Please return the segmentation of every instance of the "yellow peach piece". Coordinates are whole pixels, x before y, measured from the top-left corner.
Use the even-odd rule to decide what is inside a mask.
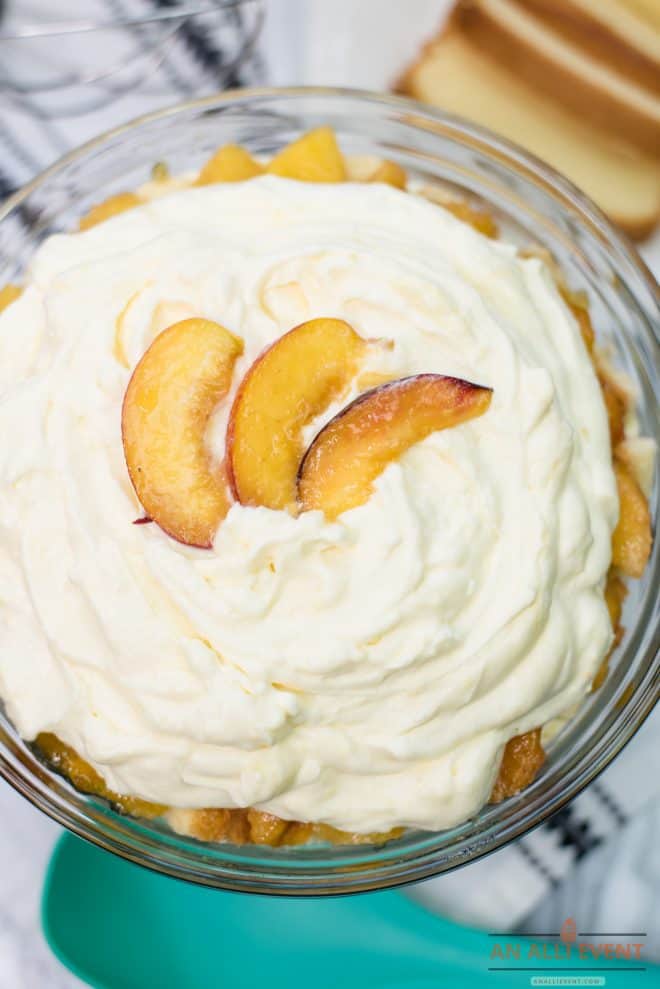
[[[404,169],[396,163],[389,160],[383,160],[374,173],[370,176],[369,181],[373,183],[385,183],[402,190],[406,189],[407,181],[407,175]]]
[[[137,495],[147,515],[165,531],[180,542],[201,547],[209,547],[219,524],[228,510],[229,500],[221,466],[212,465],[205,444],[206,427],[211,414],[229,390],[235,362],[243,348],[242,342],[220,325],[209,320],[194,318],[174,324],[156,337],[135,368],[124,397],[122,413],[122,435],[127,468]]]
[[[607,414],[612,450],[616,448],[625,438],[625,420],[628,404],[628,397],[608,373],[597,367],[596,370]]]
[[[235,844],[244,844],[250,841],[250,824],[248,818],[248,809],[231,809],[226,835],[226,840]]]
[[[613,630],[615,634],[615,641],[619,642],[622,631],[620,624],[623,610],[623,604],[627,595],[627,589],[623,580],[615,573],[611,571],[607,575],[605,590],[605,600]]]
[[[650,555],[652,543],[651,521],[648,503],[638,484],[628,466],[619,459],[615,459],[614,466],[620,505],[619,519],[612,537],[612,564],[620,569],[627,576],[637,578],[642,576]]]
[[[250,827],[250,838],[253,843],[264,845],[275,846],[279,845],[284,834],[287,829],[289,822],[271,814],[253,809],[248,809],[247,816]]]
[[[298,846],[306,844],[313,836],[314,830],[314,825],[302,822],[290,822],[279,843],[284,846]]]
[[[591,320],[589,310],[588,298],[584,292],[571,290],[563,282],[558,282],[557,287],[564,300],[570,309],[578,324],[585,345],[591,356],[593,356],[595,341],[595,334]]]
[[[383,159],[375,155],[365,154],[351,155],[345,156],[346,178],[348,182],[368,182],[375,173],[381,164]]]
[[[79,230],[84,231],[121,213],[129,210],[141,204],[141,200],[136,194],[129,192],[124,192],[112,196],[100,203],[93,206],[86,215],[79,220]]]
[[[496,239],[499,234],[498,226],[491,214],[482,209],[472,205],[466,199],[458,198],[448,190],[439,185],[429,185],[422,188],[419,193],[425,198],[441,206],[451,213],[458,219],[469,224],[478,232],[491,239]]]
[[[382,385],[362,395],[331,420],[314,439],[301,464],[298,482],[299,503],[303,510],[321,509],[330,520],[367,501],[372,492],[373,482],[389,463],[397,459],[412,446],[433,432],[461,424],[484,413],[491,403],[492,390],[458,379],[435,374],[421,374]]]
[[[572,305],[570,306],[578,323],[581,335],[588,351],[592,355],[595,343],[595,334],[588,310],[579,306]]]
[[[255,160],[245,148],[234,144],[228,144],[218,150],[203,166],[195,182],[199,186],[216,183],[242,181],[263,174],[264,168],[259,162]]]
[[[321,127],[307,133],[283,149],[273,157],[267,168],[268,172],[282,177],[312,182],[345,182],[347,174],[345,162],[332,129],[328,127]]]
[[[7,308],[10,304],[20,297],[23,291],[21,287],[12,283],[7,283],[0,291],[0,312]]]
[[[498,226],[491,215],[485,211],[476,208],[464,201],[457,200],[445,203],[445,208],[460,220],[467,223],[471,226],[478,232],[491,239],[496,239],[499,234]]]
[[[520,736],[516,736],[508,741],[505,747],[497,779],[490,796],[490,803],[498,803],[516,794],[531,784],[542,766],[545,759],[545,753],[541,743],[541,729],[537,728]]]
[[[176,833],[193,837],[199,840],[209,842],[219,842],[225,840],[229,829],[232,811],[228,809],[208,808],[189,809],[179,808],[169,808],[166,815],[167,822]]]
[[[615,447],[615,457],[625,464],[630,470],[648,501],[652,491],[656,457],[656,443],[651,437],[637,436],[633,435],[625,438]]]
[[[257,358],[245,376],[233,403],[227,433],[227,464],[230,481],[235,497],[243,504],[264,506],[269,508],[294,510],[296,503],[296,475],[304,449],[302,438],[302,429],[344,392],[357,372],[369,346],[345,321],[319,317],[301,324],[285,334]]]

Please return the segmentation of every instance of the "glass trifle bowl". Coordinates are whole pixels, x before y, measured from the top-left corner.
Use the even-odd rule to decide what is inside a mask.
[[[172,175],[194,172],[221,144],[241,144],[257,157],[268,157],[305,132],[324,124],[333,128],[346,154],[375,156],[401,165],[414,180],[449,185],[457,194],[479,202],[497,220],[507,241],[544,248],[554,256],[571,290],[586,292],[599,345],[609,348],[612,362],[632,380],[636,390],[640,434],[660,440],[656,403],[659,314],[657,284],[633,248],[577,190],[542,163],[486,131],[404,99],[349,90],[302,88],[241,90],[187,103],[141,118],[96,139],[58,161],[0,208],[0,285],[18,281],[40,242],[50,235],[75,229],[78,219],[103,197],[141,186],[148,180],[155,162],[166,161]],[[175,834],[162,818],[146,819],[122,814],[103,799],[79,792],[26,742],[2,713],[0,767],[3,777],[37,807],[80,836],[130,860],[172,876],[220,888],[259,893],[309,895],[375,890],[424,879],[477,859],[541,823],[586,786],[609,764],[651,712],[658,695],[659,604],[656,591],[660,574],[660,551],[656,542],[642,579],[629,582],[622,622],[625,632],[610,660],[608,676],[548,744],[546,761],[532,784],[504,802],[488,805],[461,825],[437,833],[408,830],[384,844],[314,845],[276,847],[207,842]],[[652,518],[657,521],[659,489],[656,475],[650,497]]]

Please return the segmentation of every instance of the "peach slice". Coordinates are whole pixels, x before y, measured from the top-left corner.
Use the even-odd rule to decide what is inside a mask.
[[[250,827],[250,838],[253,843],[274,847],[279,845],[283,836],[289,825],[289,822],[271,814],[253,809],[248,809],[247,816]]]
[[[491,239],[497,239],[499,234],[498,226],[491,214],[461,198],[457,198],[441,186],[433,185],[423,186],[420,193],[423,197],[441,206],[451,213],[458,219],[469,224],[478,232]]]
[[[569,289],[562,280],[558,281],[554,270],[552,270],[557,286],[562,297],[570,309],[577,322],[585,345],[592,359],[594,358],[595,332],[590,317],[588,296],[582,291],[576,291]]]
[[[304,845],[312,841],[323,842],[335,845],[345,845],[382,844],[402,836],[404,828],[394,828],[387,832],[357,833],[344,831],[325,824],[317,823],[291,822],[278,843],[283,846],[299,846]]]
[[[165,806],[157,804],[135,797],[122,795],[110,789],[96,770],[78,755],[74,749],[67,745],[52,733],[40,733],[35,740],[37,748],[52,767],[66,776],[77,789],[85,793],[101,796],[108,800],[124,813],[147,818],[159,817],[166,811]]]
[[[604,595],[614,635],[611,647],[601,664],[592,682],[592,691],[598,690],[606,680],[609,672],[609,660],[612,653],[619,644],[624,634],[624,629],[621,624],[624,602],[628,592],[624,582],[611,567],[607,575]]]
[[[357,372],[370,344],[356,333],[347,322],[331,318],[317,318],[301,324],[282,336],[258,357],[246,374],[236,396],[230,415],[227,436],[227,463],[231,487],[236,498],[243,504],[279,509],[294,510],[296,505],[296,477],[303,451],[302,430],[334,400],[339,397]]]
[[[545,753],[541,743],[541,729],[537,728],[522,735],[516,736],[510,739],[505,746],[499,772],[490,797],[490,803],[498,803],[516,794],[531,784],[545,761]]]
[[[230,506],[221,468],[211,464],[205,445],[205,433],[210,415],[229,390],[235,362],[243,348],[242,342],[223,327],[209,320],[194,317],[177,323],[158,335],[136,366],[125,394],[122,412],[122,433],[126,465],[137,495],[147,515],[172,537],[183,543],[201,547],[209,547],[219,524]]]
[[[222,182],[234,182],[246,180],[261,174],[265,171],[264,167],[250,155],[246,149],[238,145],[230,144],[222,147],[204,164],[194,184],[199,186]]]
[[[124,192],[112,196],[101,202],[91,207],[88,213],[79,219],[79,230],[84,231],[116,215],[140,205],[141,201],[137,195],[131,192]]]
[[[312,182],[344,182],[347,176],[345,162],[332,129],[326,126],[310,131],[283,149],[274,156],[267,168],[268,172],[282,177]]]
[[[483,210],[475,208],[465,201],[456,200],[445,204],[445,208],[450,212],[458,219],[469,224],[478,232],[490,239],[497,239],[499,232],[498,226],[492,216],[487,212]]]
[[[407,175],[404,169],[395,162],[385,159],[381,163],[376,170],[369,178],[369,183],[382,183],[387,184],[402,190],[406,189],[407,181]]]
[[[0,289],[0,312],[7,308],[10,304],[20,297],[23,291],[21,287],[13,283],[9,283]]]
[[[628,466],[616,457],[614,467],[619,497],[620,507],[619,519],[612,536],[612,564],[620,569],[626,576],[637,578],[642,576],[650,555],[652,544],[651,522],[648,502]]]
[[[621,622],[624,602],[628,592],[626,584],[611,568],[607,576],[604,595],[614,635],[614,639],[615,645],[619,643],[623,633]]]
[[[625,418],[628,406],[628,398],[611,376],[597,366],[596,370],[608,419],[612,450],[616,448],[625,438]]]
[[[303,510],[321,509],[329,519],[366,502],[371,495],[373,482],[389,463],[398,458],[413,445],[436,431],[458,425],[483,414],[491,404],[492,390],[460,379],[434,374],[421,374],[382,385],[360,396],[330,421],[314,439],[301,464],[298,481],[299,503]]]

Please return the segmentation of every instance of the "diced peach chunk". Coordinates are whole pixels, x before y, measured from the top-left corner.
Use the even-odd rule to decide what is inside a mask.
[[[467,223],[471,226],[478,232],[491,239],[497,239],[499,232],[498,227],[492,215],[483,210],[475,208],[465,201],[456,200],[445,204],[445,208],[460,220]]]
[[[620,569],[626,576],[638,578],[642,576],[650,555],[652,544],[651,520],[647,500],[628,466],[620,460],[615,458],[614,465],[620,504],[619,520],[612,536],[612,564]]]
[[[86,215],[79,220],[79,230],[84,231],[116,215],[140,205],[141,201],[136,194],[129,192],[124,192],[112,196],[100,203],[93,206]]]
[[[404,169],[396,163],[389,160],[383,160],[374,173],[370,176],[369,181],[373,183],[385,183],[400,189],[405,190],[407,183],[407,175]]]
[[[326,126],[310,131],[275,155],[268,166],[268,172],[282,177],[312,182],[341,182],[346,180],[346,165],[332,128]]]
[[[245,148],[234,144],[229,144],[221,148],[204,164],[195,182],[197,186],[223,182],[233,182],[242,181],[264,173],[265,168],[255,160]]]
[[[230,502],[221,466],[212,464],[205,443],[206,428],[211,414],[229,390],[235,362],[243,348],[242,342],[220,325],[209,320],[194,318],[176,323],[158,335],[135,368],[125,395],[122,413],[122,432],[126,464],[137,495],[147,515],[179,542],[208,548],[220,522],[227,512]]]
[[[458,219],[469,224],[478,232],[491,239],[496,239],[499,233],[498,226],[491,214],[480,208],[471,204],[467,200],[457,197],[441,186],[435,185],[423,186],[420,193],[423,197],[441,206],[451,213]]]
[[[284,834],[287,829],[289,822],[271,814],[253,809],[248,809],[247,816],[250,827],[250,839],[253,843],[272,846],[279,845]]]
[[[606,681],[609,674],[609,661],[610,653],[609,651],[602,661],[592,681],[591,687],[591,691],[596,691],[600,689]]]
[[[618,444],[615,449],[615,457],[628,467],[648,501],[652,491],[657,449],[655,441],[649,437],[631,435]]]
[[[306,322],[286,333],[257,358],[245,376],[234,401],[230,416],[227,435],[227,463],[230,481],[235,496],[242,504],[263,506],[274,509],[295,509],[297,472],[304,449],[302,438],[302,429],[344,392],[357,371],[370,345],[345,322],[337,319],[317,318]]]
[[[226,836],[226,840],[235,844],[243,844],[250,841],[250,824],[248,818],[248,809],[231,809]]]
[[[21,287],[12,283],[8,283],[4,287],[0,289],[0,312],[7,308],[10,304],[20,297],[23,291]]]
[[[388,383],[363,394],[331,420],[314,439],[304,458],[299,471],[298,490],[299,503],[303,510],[321,509],[329,519],[366,502],[372,493],[373,482],[389,463],[397,459],[412,446],[433,432],[459,425],[484,413],[490,405],[492,390],[458,379],[435,374],[422,374]]]
[[[516,736],[509,740],[505,747],[498,775],[490,797],[490,803],[498,803],[516,794],[531,784],[545,761],[545,753],[541,743],[541,729],[537,728],[520,736]]]

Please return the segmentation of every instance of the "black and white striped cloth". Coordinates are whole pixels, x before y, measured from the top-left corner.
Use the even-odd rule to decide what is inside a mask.
[[[4,198],[66,152],[102,132],[143,114],[177,102],[261,81],[260,61],[248,41],[255,20],[253,3],[247,16],[235,6],[204,16],[189,19],[163,32],[163,42],[153,46],[153,27],[136,28],[131,34],[131,51],[139,78],[137,85],[121,88],[127,77],[120,72],[90,85],[27,95],[16,92],[7,76],[11,59],[19,50],[17,41],[4,49],[0,39],[0,198]],[[99,64],[113,65],[113,57],[107,46],[120,39],[117,33],[99,32],[53,38],[53,64],[59,61],[65,69],[76,62],[80,46],[85,45],[85,64],[93,63],[96,46]],[[84,6],[87,17],[106,23],[161,13],[182,4],[177,0],[93,0]],[[54,21],[53,6],[48,0],[32,0],[27,8],[33,23]],[[27,40],[20,65],[44,51],[42,45],[33,49]],[[12,27],[11,12],[19,6],[10,3],[6,19],[0,19],[0,34]],[[123,58],[124,50],[118,49],[117,62]]]
[[[416,886],[412,894],[419,902],[460,922],[471,924],[496,932],[513,929],[592,851],[641,813],[645,805],[660,797],[660,782],[657,771],[657,753],[660,746],[660,717],[652,715],[622,753],[597,780],[544,824],[518,841],[467,867]]]

